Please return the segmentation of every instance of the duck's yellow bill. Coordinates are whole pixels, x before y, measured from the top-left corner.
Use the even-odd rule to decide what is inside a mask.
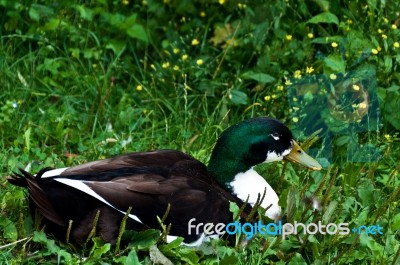
[[[297,142],[293,141],[293,147],[290,153],[283,158],[285,159],[292,162],[301,164],[302,165],[313,170],[320,170],[323,168],[322,167],[315,159],[311,157],[301,149]]]

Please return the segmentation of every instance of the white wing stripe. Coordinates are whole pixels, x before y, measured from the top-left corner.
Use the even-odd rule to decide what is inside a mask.
[[[47,171],[40,177],[43,178],[47,178],[51,177],[58,176],[63,172],[69,168],[67,167],[63,168],[60,168]]]
[[[97,199],[111,207],[115,209],[124,214],[126,214],[126,212],[120,210],[115,207],[94,191],[88,186],[80,180],[76,180],[63,178],[55,178],[54,180],[79,190]],[[141,220],[136,216],[132,214],[127,215],[132,219],[138,222],[143,224]]]

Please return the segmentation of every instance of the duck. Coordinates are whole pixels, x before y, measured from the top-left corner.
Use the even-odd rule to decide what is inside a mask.
[[[161,150],[129,153],[110,158],[94,161],[71,167],[57,168],[44,168],[34,175],[22,169],[7,179],[9,183],[27,189],[31,213],[39,212],[46,232],[61,240],[65,240],[68,232],[70,242],[81,244],[85,242],[96,224],[96,236],[112,244],[116,244],[122,219],[126,218],[125,229],[138,231],[160,228],[159,219],[168,211],[164,224],[170,224],[169,236],[172,240],[181,236],[184,240],[181,244],[198,245],[205,239],[204,225],[190,231],[188,224],[222,223],[227,224],[232,222],[233,214],[229,209],[230,201],[244,207],[243,214],[249,213],[259,197],[265,194],[260,206],[266,209],[265,215],[272,219],[277,218],[281,211],[277,194],[265,179],[254,169],[256,165],[284,160],[300,164],[312,170],[321,170],[321,165],[304,151],[294,139],[290,129],[277,119],[266,117],[258,117],[245,120],[229,127],[221,133],[213,149],[207,166],[190,155],[177,150]]]

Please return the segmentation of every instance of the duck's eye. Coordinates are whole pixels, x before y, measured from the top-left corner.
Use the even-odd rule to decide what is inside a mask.
[[[280,139],[280,134],[276,132],[272,133],[271,136],[275,139],[273,140],[277,140],[276,141]]]

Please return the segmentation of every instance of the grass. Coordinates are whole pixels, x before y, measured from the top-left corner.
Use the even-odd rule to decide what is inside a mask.
[[[14,3],[0,0],[0,9],[4,15],[0,20],[0,138],[0,164],[2,176],[6,176],[20,168],[29,168],[32,173],[46,166],[58,167],[74,165],[127,152],[167,148],[184,150],[205,163],[220,132],[229,125],[249,117],[268,116],[279,118],[289,125],[301,142],[320,129],[320,139],[312,145],[310,150],[325,167],[321,172],[311,172],[296,166],[277,163],[257,167],[278,192],[288,222],[301,221],[305,223],[348,223],[350,228],[377,225],[383,227],[383,234],[351,233],[347,235],[292,235],[284,240],[278,236],[255,236],[245,248],[227,245],[225,241],[214,241],[200,249],[181,247],[178,241],[167,244],[162,242],[157,231],[126,234],[133,239],[130,247],[116,248],[93,237],[85,248],[54,240],[42,232],[37,220],[30,215],[24,191],[8,184],[4,177],[0,182],[0,262],[6,264],[37,263],[134,264],[138,263],[209,264],[397,264],[400,260],[399,165],[400,119],[397,114],[400,99],[398,70],[400,59],[398,1],[376,2],[317,1],[308,3],[276,0],[269,3],[225,1],[198,3],[192,2],[154,1],[138,4],[127,1],[108,3],[97,2],[87,3],[64,2],[56,6],[50,1]],[[369,95],[367,112],[351,122],[343,121],[342,114],[363,111],[363,92]],[[314,212],[309,204],[315,197],[320,201],[321,209]]]

